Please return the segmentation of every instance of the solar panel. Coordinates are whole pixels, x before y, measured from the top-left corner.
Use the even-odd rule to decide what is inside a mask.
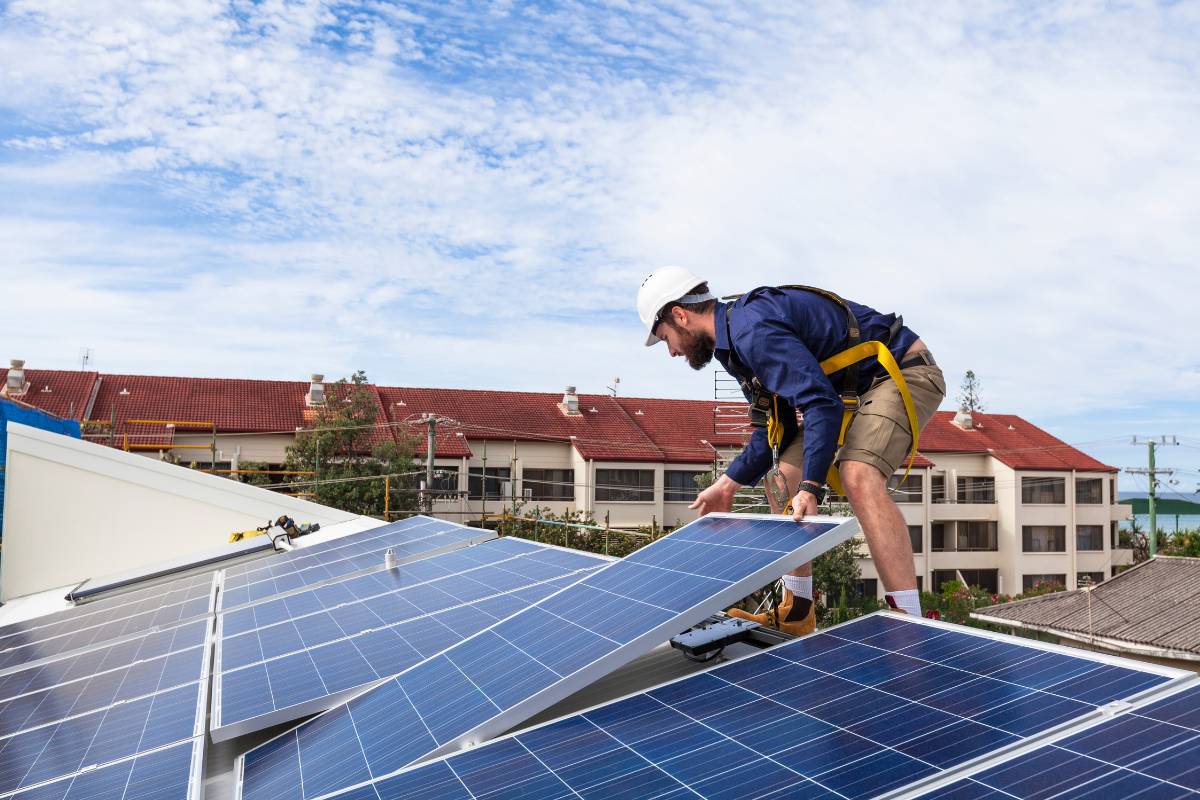
[[[1015,752],[1029,737],[1100,715],[1099,705],[1150,693],[1184,673],[1163,668],[1131,669],[1085,653],[1070,655],[1059,648],[881,612],[716,668],[380,779],[340,752],[341,786],[357,778],[360,786],[324,794],[331,798],[552,798],[860,798],[904,795],[913,783],[1001,750]],[[256,799],[288,796],[273,786],[246,784]],[[321,762],[305,763],[305,790],[310,776]],[[315,772],[322,789],[334,783]],[[265,776],[247,770],[247,781]]]
[[[96,768],[70,774],[13,795],[13,800],[199,800],[203,792],[204,741],[199,737],[189,741],[141,754]]]
[[[207,588],[202,595],[199,587],[191,587],[178,594],[160,595],[159,599],[185,597],[190,598],[162,606],[153,606],[154,597],[148,597],[136,603],[106,608],[96,613],[61,620],[45,625],[37,625],[38,620],[32,620],[27,630],[9,636],[0,641],[0,675],[83,650],[137,636],[160,629],[168,628],[213,614],[218,576],[214,573],[206,576]]]
[[[55,630],[64,630],[130,616],[172,605],[205,600],[211,595],[213,588],[213,573],[192,576],[98,600],[27,620],[0,627],[0,648],[8,646],[7,642],[14,636],[25,635],[49,636]]]
[[[1171,798],[1194,797],[1200,792],[1200,688],[1193,687],[1134,709],[1077,733],[989,767],[981,772],[921,796],[927,800],[965,800],[969,798],[1043,798],[1067,794],[1073,798]]]
[[[495,538],[494,532],[421,516],[417,516],[378,528],[360,532],[326,542],[257,560],[225,570],[219,609],[228,610],[275,596],[305,590],[324,583],[339,580],[361,571],[377,569],[387,549],[392,549],[399,563],[452,551]]]
[[[105,765],[136,758],[151,751],[192,740],[203,735],[206,712],[210,646],[207,639],[197,648],[186,650],[142,672],[138,663],[125,671],[125,678],[141,682],[113,690],[110,680],[114,672],[50,688],[31,707],[19,698],[4,705],[4,730],[0,734],[0,795],[33,787]],[[109,704],[96,706],[96,697],[111,692],[113,696]],[[136,691],[144,689],[152,693],[137,696]],[[66,707],[83,702],[87,707]]]
[[[380,571],[222,615],[211,735],[219,741],[329,708],[370,684],[389,677],[520,610],[609,561],[603,558],[512,538],[496,540],[393,569]]]
[[[247,753],[242,759],[241,796],[249,800],[289,797],[314,798],[346,786],[387,775],[414,762],[501,733],[707,616],[854,535],[859,528],[853,520],[792,521],[788,516],[709,515],[687,525],[388,681],[359,697]]]
[[[163,657],[170,653],[200,646],[206,642],[211,625],[210,620],[203,619],[165,630],[149,633],[114,644],[105,645],[69,656],[10,672],[0,676],[0,699],[5,700],[100,673],[125,667],[140,661],[149,661]]]

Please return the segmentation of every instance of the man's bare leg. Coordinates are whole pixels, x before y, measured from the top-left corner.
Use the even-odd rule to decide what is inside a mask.
[[[916,590],[917,586],[911,544],[903,515],[887,490],[887,479],[874,465],[853,461],[842,461],[839,466],[839,473],[850,504],[862,527],[874,565],[884,586],[885,592],[891,594]]]
[[[801,469],[793,465],[780,462],[779,467],[787,482],[787,489],[784,495],[790,498],[795,492],[801,481]],[[812,573],[811,561],[788,573],[790,575],[800,577],[811,577]],[[769,489],[766,493],[770,510],[776,514],[783,514],[785,509],[779,506]]]

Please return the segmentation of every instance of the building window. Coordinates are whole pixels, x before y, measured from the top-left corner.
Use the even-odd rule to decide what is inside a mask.
[[[1115,504],[1118,502],[1117,487],[1116,481],[1115,477],[1110,479],[1110,491],[1109,495],[1111,504]]]
[[[1022,504],[1065,504],[1065,479],[1061,477],[1046,477],[1022,476]]]
[[[699,487],[696,482],[698,476],[712,474],[708,471],[674,470],[664,470],[664,502],[691,502],[696,499],[699,492]]]
[[[873,578],[864,578],[857,581],[854,588],[852,597],[849,600],[860,600],[865,598],[876,599],[878,596],[878,580]]]
[[[953,547],[947,547],[947,540],[946,536],[947,530],[947,523],[941,522],[931,522],[931,551],[936,552],[943,552],[949,550],[953,550]]]
[[[1103,570],[1095,572],[1077,572],[1077,587],[1093,586],[1103,581],[1105,577]]]
[[[1119,528],[1117,520],[1110,523],[1110,539],[1111,549],[1115,550],[1119,548]]]
[[[909,473],[906,478],[899,475],[893,475],[890,481],[890,487],[893,491],[893,500],[898,503],[923,503],[923,482],[922,475]]]
[[[974,551],[998,551],[997,523],[985,521],[959,521],[955,522],[931,522],[931,550],[935,552]]]
[[[504,491],[510,477],[510,467],[489,467],[485,469],[469,469],[468,484],[468,498],[475,500],[484,499],[484,489],[486,484],[486,499],[507,499]]]
[[[957,503],[995,503],[995,481],[994,477],[966,476],[957,478]]]
[[[1060,590],[1065,588],[1065,574],[1027,574],[1022,576],[1022,591],[1027,593],[1037,588],[1053,587],[1052,590]]]
[[[994,594],[998,593],[998,569],[964,569],[952,570],[935,570],[932,574],[932,590],[934,594],[940,594],[945,583],[961,579],[968,586],[975,586]]]
[[[907,526],[913,553],[916,554],[922,553],[923,541],[923,530],[921,525],[909,525]]]
[[[595,496],[596,502],[653,502],[655,490],[654,470],[633,469],[597,469]]]
[[[945,474],[936,474],[931,476],[931,503],[946,503],[945,482]]]
[[[997,551],[997,523],[986,521],[957,521],[957,551]]]
[[[1042,525],[1022,526],[1023,546],[1023,552],[1065,552],[1065,526]]]
[[[574,469],[559,469],[525,468],[522,475],[523,489],[524,493],[528,495],[527,499],[535,501],[569,501],[574,499]]]
[[[1076,549],[1080,551],[1100,551],[1104,549],[1104,529],[1103,525],[1076,525],[1077,538]]]
[[[1075,502],[1078,504],[1102,504],[1103,500],[1103,481],[1099,478],[1089,478],[1087,479],[1076,479],[1075,486]]]

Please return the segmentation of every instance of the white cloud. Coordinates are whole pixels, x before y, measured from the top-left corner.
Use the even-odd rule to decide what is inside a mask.
[[[1196,5],[1062,3],[809,4],[563,4],[549,11],[517,3],[424,5],[206,2],[164,4],[15,2],[0,14],[0,127],[0,269],[27,301],[0,321],[0,340],[34,364],[67,366],[81,344],[95,346],[106,370],[286,376],[367,368],[371,376],[394,383],[555,388],[568,382],[597,389],[619,373],[628,392],[704,397],[712,380],[641,346],[631,298],[640,278],[657,263],[687,263],[728,292],[772,282],[816,283],[905,317],[933,348],[953,385],[966,367],[983,375],[991,406],[1034,416],[1129,405],[1137,393],[1194,393],[1200,375],[1184,303],[1200,289],[1194,254],[1200,251],[1200,92],[1194,83],[1200,16]]]

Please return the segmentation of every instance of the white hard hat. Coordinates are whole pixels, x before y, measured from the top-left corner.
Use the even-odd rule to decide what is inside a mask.
[[[689,294],[695,287],[705,284],[704,280],[685,268],[677,266],[665,266],[655,271],[644,280],[638,292],[637,301],[637,309],[641,320],[649,332],[645,346],[652,346],[660,340],[654,335],[654,329],[659,319],[659,312],[670,302],[697,303],[716,298],[711,293]]]

